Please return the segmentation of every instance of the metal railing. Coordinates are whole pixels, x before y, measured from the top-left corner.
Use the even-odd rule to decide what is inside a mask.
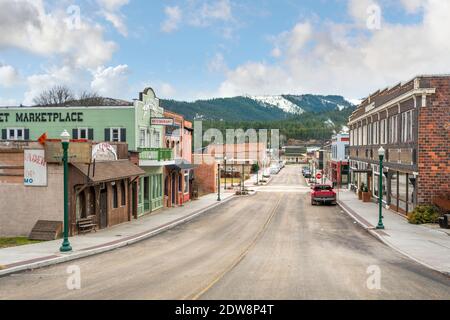
[[[169,161],[174,159],[173,157],[173,153],[171,149],[159,148],[138,148],[139,153],[140,151],[139,158],[141,160],[146,160],[165,161]]]

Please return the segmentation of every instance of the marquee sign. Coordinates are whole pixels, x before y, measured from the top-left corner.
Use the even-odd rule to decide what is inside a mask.
[[[41,150],[24,150],[24,186],[32,186],[36,187],[47,186],[47,163],[45,159],[45,150],[39,149]]]
[[[174,124],[174,119],[170,118],[151,118],[151,125],[156,125],[169,126],[173,126]]]
[[[114,161],[118,159],[117,152],[116,150],[117,146],[113,146],[108,143],[101,143],[94,146],[93,145],[92,152],[92,160],[101,161]]]

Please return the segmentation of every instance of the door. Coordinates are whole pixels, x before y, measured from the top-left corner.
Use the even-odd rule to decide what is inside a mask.
[[[176,184],[176,176],[173,172],[172,177],[172,205],[175,205],[176,203],[176,195],[177,191]]]
[[[135,183],[132,183],[131,203],[132,207],[132,215],[136,220],[138,217],[138,211],[137,206],[138,208],[137,199],[137,182],[133,182]]]
[[[100,229],[103,229],[107,227],[108,226],[107,215],[107,192],[106,188],[105,188],[101,190],[100,195]]]

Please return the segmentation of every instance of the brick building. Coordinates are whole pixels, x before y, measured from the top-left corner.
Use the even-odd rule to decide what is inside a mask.
[[[368,187],[375,199],[381,194],[384,203],[393,210],[405,214],[412,211],[417,204],[429,204],[437,197],[447,197],[450,192],[450,149],[449,145],[450,115],[450,75],[434,75],[432,76],[419,76],[407,82],[374,93],[364,100],[350,117],[349,125],[350,131],[350,159],[351,185],[355,191],[363,184]],[[379,172],[379,163],[377,151],[381,145],[386,151],[383,172]],[[380,175],[383,180],[383,190],[378,190]]]

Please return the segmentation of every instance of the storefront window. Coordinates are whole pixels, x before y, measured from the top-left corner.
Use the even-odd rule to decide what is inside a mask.
[[[188,173],[184,175],[184,191],[185,195],[187,193],[189,193],[189,175]]]
[[[415,178],[411,175],[409,175],[408,180],[408,211],[411,212],[414,210],[415,206]]]
[[[407,194],[407,190],[408,180],[407,182],[408,175],[404,173],[399,173],[398,177],[399,183],[398,193],[399,201],[399,208],[406,212]]]
[[[394,172],[391,176],[390,192],[391,200],[391,204],[395,206],[397,206],[398,192],[397,186],[398,178],[398,172]]]

